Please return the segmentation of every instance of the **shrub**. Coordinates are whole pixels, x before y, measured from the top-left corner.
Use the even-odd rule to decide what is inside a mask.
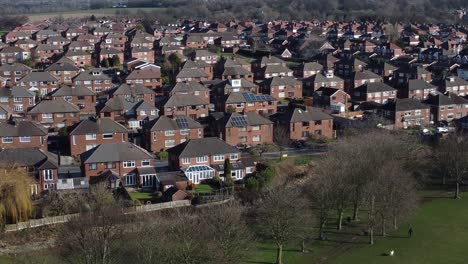
[[[166,151],[160,151],[157,155],[159,159],[164,160],[166,160],[168,157],[168,152]]]

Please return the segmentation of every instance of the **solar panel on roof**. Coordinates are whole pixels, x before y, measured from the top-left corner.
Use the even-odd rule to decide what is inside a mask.
[[[179,118],[175,120],[177,121],[176,122],[178,127],[183,129],[188,128],[188,123],[187,119],[183,118]]]
[[[233,126],[238,127],[246,127],[248,124],[244,117],[242,116],[238,116],[240,117],[234,117],[232,118],[232,122]]]

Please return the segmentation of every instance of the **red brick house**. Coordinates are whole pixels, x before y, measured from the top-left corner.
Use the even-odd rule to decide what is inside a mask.
[[[297,108],[286,111],[288,112],[283,113],[276,117],[277,123],[274,129],[284,129],[290,140],[307,140],[313,137],[322,137],[331,138],[334,136],[333,125],[333,117],[316,108],[308,107],[305,109]],[[279,136],[286,136],[280,133],[275,133]]]
[[[63,85],[58,89],[54,91],[51,95],[52,99],[63,99],[71,103],[79,108],[81,114],[96,114],[96,93],[87,88],[83,86],[73,86]]]
[[[106,101],[105,105],[99,110],[99,115],[101,118],[106,117],[123,124],[127,126],[132,129],[139,129],[143,127],[149,120],[153,120],[159,116],[159,111],[154,105],[142,100],[136,98],[114,97]]]
[[[102,144],[119,143],[127,142],[128,136],[128,131],[126,127],[108,118],[102,118],[98,119],[87,119],[82,121],[70,129],[72,130],[69,134],[70,150],[70,155],[75,156],[79,155]]]
[[[141,60],[148,63],[154,63],[155,61],[155,51],[149,48],[145,47],[140,46],[142,47],[132,47],[130,53],[131,53],[131,57],[134,58]]]
[[[219,175],[224,176],[224,162],[228,158],[232,166],[231,177],[235,180],[243,179],[246,175],[255,171],[255,165],[251,164],[247,165],[241,158],[241,153],[237,148],[229,145],[222,140],[216,137],[198,139],[191,139],[168,150],[169,154],[169,167],[173,170],[182,170],[187,178],[195,185]]]
[[[353,87],[355,88],[367,83],[383,82],[381,81],[383,81],[382,77],[372,72],[367,70],[362,70],[364,71],[358,71],[354,73],[353,78]]]
[[[31,190],[32,194],[37,194],[56,189],[58,178],[58,164],[56,155],[47,151],[37,148],[10,148],[8,149],[0,150],[0,167],[9,167],[13,164],[17,164],[18,167],[23,168],[27,171],[29,175],[37,180],[36,184],[31,185]]]
[[[18,47],[12,46],[8,46],[0,49],[0,64],[8,64],[17,62],[21,62],[31,57],[31,52],[29,51],[24,50]]]
[[[228,94],[224,101],[218,107],[220,112],[236,112],[240,113],[247,112],[256,112],[260,114],[273,114],[277,112],[277,100],[272,97],[273,96],[260,94],[261,95],[245,92],[242,93],[236,92]]]
[[[255,112],[247,112],[244,114],[236,113],[227,114],[222,118],[216,121],[216,126],[217,134],[228,144],[234,146],[254,146],[266,143],[273,143],[273,122]]]
[[[15,122],[0,122],[0,149],[17,148],[39,148],[47,151],[47,130],[43,127],[39,125],[29,121],[17,121]]]
[[[428,125],[430,121],[430,106],[422,103],[422,102],[416,99],[410,98],[404,99],[396,99],[396,100],[387,102],[382,108],[381,110],[384,117],[394,122],[394,128],[397,129],[406,128],[414,126],[421,126]]]
[[[138,171],[143,168],[154,168],[154,157],[145,150],[134,144],[127,142],[123,143],[118,143],[102,144],[82,154],[81,155],[82,165],[85,176],[89,178],[102,176],[110,172],[119,179],[116,181],[121,183],[125,187],[138,187],[142,185],[140,181],[141,176]]]
[[[110,90],[112,87],[112,78],[100,69],[91,69],[93,70],[83,71],[73,79],[73,85],[78,86],[84,86],[96,93],[99,93]]]
[[[4,64],[0,66],[0,77],[3,78],[8,86],[12,86],[17,84],[21,78],[22,78],[32,72],[31,68],[23,64],[19,63],[15,63],[11,64]]]
[[[408,82],[399,92],[399,97],[402,98],[413,98],[421,100],[427,99],[428,98],[430,94],[435,94],[437,91],[437,87],[423,80],[417,79],[412,79],[408,81]]]
[[[112,61],[113,57],[116,56],[119,58],[120,63],[123,63],[124,61],[124,55],[123,51],[118,50],[114,48],[102,48],[104,49],[100,49],[98,59],[99,57],[99,63],[102,63],[103,60],[108,59]]]
[[[69,50],[65,53],[64,57],[72,61],[75,65],[75,66],[83,68],[83,67],[92,65],[92,55],[86,51],[80,50]]]
[[[146,87],[156,90],[162,87],[162,84],[161,71],[159,67],[153,67],[149,68],[133,70],[125,79],[126,83],[129,84],[140,84],[145,86]],[[162,92],[157,90],[158,94],[162,94]]]
[[[174,86],[170,92],[170,96],[172,96],[176,94],[187,94],[195,96],[207,103],[210,103],[210,89],[207,88],[203,85],[198,82],[192,81],[190,82],[179,82]]]
[[[57,45],[43,44],[39,44],[39,45],[31,50],[35,62],[43,64],[51,64],[59,55],[63,53],[63,47],[61,47]]]
[[[58,99],[54,100],[43,100],[38,104],[28,111],[27,116],[28,119],[34,122],[42,125],[47,128],[55,128],[59,129],[65,127],[78,123],[79,119],[79,115],[80,109],[76,106],[62,99]]]
[[[303,93],[306,95],[312,95],[314,91],[315,91],[321,87],[326,87],[339,89],[343,90],[344,88],[344,80],[339,77],[334,75],[333,71],[325,71],[321,73],[318,73],[309,77],[303,79]]]
[[[446,94],[442,94],[430,95],[423,103],[430,105],[430,120],[435,122],[444,121],[451,122],[464,117],[468,115],[468,100],[453,93],[448,93]]]
[[[159,152],[175,146],[190,139],[204,138],[203,126],[195,120],[185,116],[170,117],[164,116],[160,116],[159,118],[152,121],[148,124],[145,130],[145,138],[147,150],[153,152]]]
[[[342,90],[334,88],[320,87],[313,95],[313,105],[317,107],[324,108],[329,108],[333,111],[339,113],[344,112],[351,106],[350,99],[351,101],[351,96]]]
[[[0,105],[6,106],[10,109],[12,113],[17,114],[24,115],[29,109],[35,105],[35,97],[36,97],[35,93],[30,91],[23,87],[16,86],[11,88],[0,88]]]
[[[45,71],[52,75],[53,76],[61,83],[70,84],[72,83],[72,79],[79,74],[80,70],[80,68],[79,68],[73,64],[72,64],[65,62],[58,62],[49,66]]]
[[[366,83],[360,86],[355,88],[352,95],[353,101],[360,103],[363,102],[373,102],[381,104],[385,104],[387,102],[396,98],[397,94],[397,90],[390,86],[382,82],[374,82],[372,83]]]
[[[441,91],[444,92],[450,92],[462,96],[468,95],[468,81],[466,81],[458,77],[454,76],[449,76],[444,80],[440,82],[439,86]]]
[[[130,85],[124,83],[111,92],[112,97],[133,98],[137,99],[138,100],[143,100],[149,103],[154,105],[155,101],[155,92],[149,88],[146,87],[140,84]]]
[[[274,77],[265,79],[261,84],[261,92],[264,94],[268,94],[276,99],[281,100],[287,98],[294,99],[298,98],[302,98],[302,82],[298,81],[294,77],[284,76],[279,77]]]
[[[165,116],[187,116],[191,118],[197,120],[195,119],[203,118],[208,116],[209,108],[209,104],[198,97],[190,94],[173,94],[167,101],[164,105],[163,112]]]
[[[32,72],[20,79],[19,82],[20,86],[25,88],[31,91],[37,91],[41,97],[45,96],[53,91],[59,87],[59,80],[47,72]]]

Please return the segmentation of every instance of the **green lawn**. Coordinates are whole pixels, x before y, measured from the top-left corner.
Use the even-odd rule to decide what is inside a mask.
[[[132,199],[135,200],[152,200],[156,198],[157,197],[155,193],[145,192],[130,192],[129,194]]]
[[[314,263],[349,264],[357,263],[376,264],[397,263],[412,264],[467,263],[466,249],[468,245],[468,196],[461,200],[455,200],[447,198],[450,194],[438,192],[424,192],[423,196],[431,200],[424,203],[411,219],[401,225],[399,230],[390,233],[387,238],[376,237],[375,245],[371,246],[367,244],[367,236],[357,235],[365,226],[346,227],[341,233],[329,228],[327,234],[328,241],[320,241],[314,240],[308,244],[309,253],[299,253],[300,245],[292,244],[286,247],[284,258],[285,263],[305,264]],[[254,256],[245,263],[274,263],[275,257],[275,248],[273,244],[260,242],[255,245]],[[414,234],[412,238],[408,238],[407,231],[411,224]],[[395,256],[391,257],[385,255],[391,250],[395,250]]]
[[[468,247],[468,196],[461,200],[455,200],[447,198],[436,198],[429,202],[424,204],[416,216],[409,221],[414,231],[413,238],[407,238],[408,224],[401,226],[400,230],[392,234],[391,237],[384,239],[379,239],[375,246],[360,246],[337,257],[332,263],[364,263],[375,264],[396,263],[417,264],[421,263],[430,264],[448,263],[453,264],[460,263],[467,263],[468,256],[466,250]],[[391,257],[381,255],[390,251],[395,250],[395,256]]]
[[[213,191],[213,187],[211,185],[207,184],[197,184],[194,191],[197,193],[212,193]]]

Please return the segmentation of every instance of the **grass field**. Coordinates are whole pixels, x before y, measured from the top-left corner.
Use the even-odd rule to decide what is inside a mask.
[[[300,245],[292,244],[287,247],[284,256],[284,263],[306,264],[313,263],[348,264],[360,263],[373,264],[399,263],[412,264],[418,264],[467,263],[466,249],[468,245],[468,198],[457,200],[450,199],[448,194],[440,192],[423,192],[423,196],[432,199],[424,203],[411,219],[401,225],[399,230],[390,233],[388,237],[384,238],[377,236],[375,245],[371,246],[367,244],[367,237],[358,233],[364,226],[348,227],[341,232],[331,229],[327,231],[327,241],[313,241],[308,244],[309,253],[300,253]],[[247,263],[274,263],[276,253],[274,245],[267,243],[257,243],[255,250],[255,254]],[[414,231],[413,238],[408,238],[407,231],[410,225]],[[396,254],[392,257],[386,255],[390,250],[394,250]]]
[[[127,11],[131,14],[135,14],[138,10],[149,11],[156,10],[162,8],[130,8],[122,9],[108,8],[103,9],[83,10],[61,12],[43,13],[25,14],[29,17],[29,21],[40,21],[52,18],[61,15],[65,18],[76,17],[84,17],[93,15],[98,16],[103,16],[114,15],[118,11],[123,11],[127,12]]]

